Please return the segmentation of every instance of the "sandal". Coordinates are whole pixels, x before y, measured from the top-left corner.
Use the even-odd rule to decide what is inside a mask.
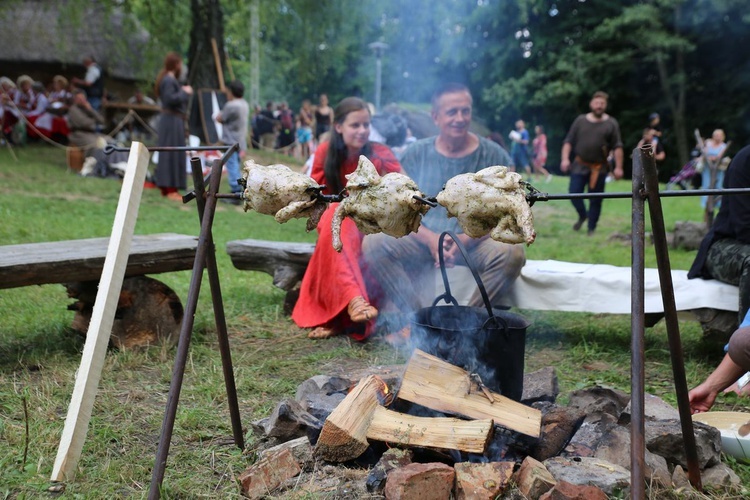
[[[308,338],[314,340],[325,339],[330,338],[338,334],[331,328],[321,326],[311,330],[308,334]]]
[[[363,323],[375,319],[378,315],[378,310],[367,302],[362,296],[352,298],[349,304],[347,310],[351,320],[356,323]]]

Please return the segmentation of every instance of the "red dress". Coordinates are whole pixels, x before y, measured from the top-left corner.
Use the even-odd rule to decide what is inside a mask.
[[[364,340],[371,332],[371,324],[367,324],[362,333],[361,324],[352,323],[347,312],[348,305],[352,298],[362,295],[369,302],[360,262],[362,235],[351,218],[344,218],[340,232],[344,250],[340,254],[333,249],[331,225],[333,214],[338,204],[333,202],[324,213],[317,227],[319,237],[314,251],[301,284],[300,294],[291,317],[299,327],[313,327],[324,326],[349,333],[356,340]],[[371,143],[372,152],[368,157],[381,175],[391,172],[401,172],[401,165],[388,147],[378,143]],[[320,184],[325,184],[324,165],[329,143],[324,141],[316,150],[311,175],[314,180]],[[342,186],[346,184],[345,175],[352,173],[357,168],[358,158],[347,159],[340,170]],[[327,188],[327,194],[331,194]]]

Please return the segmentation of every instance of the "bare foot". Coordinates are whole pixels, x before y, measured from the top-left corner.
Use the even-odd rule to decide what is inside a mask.
[[[347,310],[351,320],[356,323],[363,323],[375,319],[378,315],[378,310],[370,304],[361,296],[357,296],[352,299],[349,304]]]
[[[388,344],[393,347],[401,347],[408,344],[410,339],[410,326],[406,326],[397,332],[388,334],[383,337]]]
[[[310,339],[317,340],[322,339],[326,339],[335,336],[337,333],[333,329],[321,326],[316,328],[309,332],[308,337]]]

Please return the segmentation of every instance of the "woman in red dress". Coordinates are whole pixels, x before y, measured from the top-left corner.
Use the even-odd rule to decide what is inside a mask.
[[[338,203],[332,203],[323,215],[317,227],[319,235],[316,247],[302,281],[299,299],[291,317],[299,327],[313,328],[308,336],[313,339],[321,339],[344,333],[351,335],[356,340],[365,340],[371,332],[373,321],[379,312],[369,302],[360,260],[362,236],[352,219],[345,218],[341,227],[342,253],[337,253],[332,246],[331,221]],[[360,155],[365,155],[371,160],[380,174],[402,171],[399,162],[387,146],[369,141],[370,125],[370,113],[366,103],[358,98],[350,97],[342,100],[334,110],[334,119],[330,141],[322,143],[316,151],[311,176],[317,183],[326,185],[325,194],[339,193],[347,185],[345,176],[356,169]]]

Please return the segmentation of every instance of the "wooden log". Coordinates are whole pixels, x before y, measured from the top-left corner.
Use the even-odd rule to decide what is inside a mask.
[[[491,391],[494,403],[489,400],[472,382],[467,372],[436,357],[416,349],[407,365],[397,397],[445,413],[461,415],[476,419],[492,419],[494,423],[515,431],[534,437],[539,437],[541,430],[541,412]]]
[[[313,252],[315,245],[310,243],[301,243],[283,242],[249,239],[232,241],[227,243],[226,250],[236,268],[242,270],[248,270],[261,271],[273,276],[273,284],[278,287],[287,291],[292,290],[301,281]]]
[[[110,238],[99,238],[0,246],[0,289],[42,284],[90,281],[100,279],[107,254]],[[192,269],[197,245],[197,237],[170,233],[157,234],[134,236],[126,265],[125,276],[133,276]]]
[[[492,435],[493,423],[492,419],[476,420],[462,420],[454,418],[440,417],[431,418],[413,416],[389,410],[379,405],[375,410],[367,435],[368,439],[381,441],[404,446],[413,446],[457,450],[473,453],[483,454],[487,444]]]
[[[379,398],[384,386],[384,382],[375,376],[368,376],[360,381],[356,386],[326,419],[315,447],[315,453],[318,458],[331,462],[343,462],[355,459],[365,452],[368,446],[367,433],[374,415],[376,408],[380,406]]]
[[[171,344],[176,341],[181,326],[184,310],[179,298],[173,290],[160,281],[144,276],[137,276],[124,279],[118,302],[110,338],[110,343],[119,349],[141,347],[161,343]],[[67,307],[76,313],[71,324],[72,329],[85,335],[92,317],[99,282],[89,281],[65,284],[69,296],[78,300]]]

